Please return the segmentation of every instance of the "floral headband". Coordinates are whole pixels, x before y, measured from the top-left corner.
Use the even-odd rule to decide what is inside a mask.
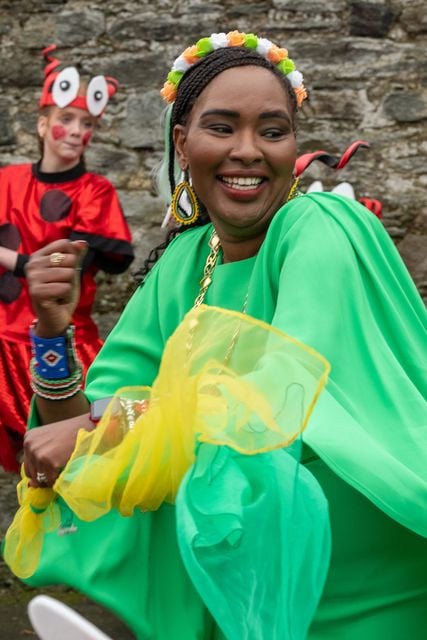
[[[176,59],[160,93],[166,102],[171,103],[175,101],[179,84],[186,71],[198,61],[216,49],[237,46],[254,50],[277,67],[281,73],[287,77],[296,95],[298,108],[307,96],[307,92],[304,86],[302,73],[296,70],[295,64],[288,56],[288,50],[280,48],[267,39],[259,37],[253,34],[248,34],[237,31],[226,33],[216,33],[201,39],[194,45],[189,47]]]

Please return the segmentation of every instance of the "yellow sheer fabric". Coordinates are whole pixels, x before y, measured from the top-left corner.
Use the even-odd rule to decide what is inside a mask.
[[[204,305],[188,313],[165,346],[159,374],[151,389],[147,387],[120,389],[95,430],[91,432],[80,431],[73,456],[53,487],[82,520],[93,520],[115,507],[124,515],[131,515],[134,509],[156,510],[164,501],[173,503],[184,474],[194,461],[197,441],[225,445],[245,454],[254,454],[289,445],[299,434],[306,424],[316,398],[326,381],[329,364],[313,350],[266,324],[242,314]],[[135,405],[141,413],[139,417],[134,412]]]
[[[13,521],[6,534],[4,553],[5,561],[19,578],[26,578],[32,575],[37,567],[42,548],[44,533],[58,528],[60,524],[59,508],[54,501],[55,493],[52,489],[28,487],[28,480],[22,468],[22,478],[17,487],[18,500],[20,507]]]
[[[194,461],[198,442],[227,446],[244,454],[251,455],[287,446],[295,440],[304,428],[317,398],[326,381],[330,367],[326,360],[312,349],[267,324],[240,313],[202,305],[188,313],[166,344],[158,375],[152,387],[124,387],[117,392],[95,430],[79,432],[73,454],[53,487],[81,520],[94,520],[114,508],[127,517],[136,509],[155,510],[164,502],[174,502],[182,478]],[[16,567],[10,547],[24,547],[30,542],[25,521],[14,522],[12,527],[19,527],[21,538],[7,539],[8,563],[16,574]]]

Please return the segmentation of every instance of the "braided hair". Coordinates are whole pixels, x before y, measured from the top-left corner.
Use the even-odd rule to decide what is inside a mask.
[[[237,47],[219,48],[197,62],[186,71],[179,85],[176,98],[173,105],[168,132],[169,144],[169,155],[167,159],[167,164],[170,193],[174,192],[176,186],[175,175],[175,149],[173,139],[174,127],[178,124],[185,125],[189,115],[197,99],[208,84],[220,73],[231,68],[243,66],[258,66],[270,70],[280,81],[289,99],[295,117],[297,110],[297,103],[295,93],[288,79],[270,62],[254,50],[235,46]],[[210,222],[208,212],[200,202],[200,214],[197,220],[191,225],[182,225],[169,231],[165,240],[162,244],[152,249],[141,270],[134,275],[139,279],[143,279],[173,239],[185,230],[204,225]]]

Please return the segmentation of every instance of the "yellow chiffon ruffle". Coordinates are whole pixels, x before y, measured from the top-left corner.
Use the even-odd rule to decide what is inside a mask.
[[[29,479],[25,475],[24,469],[22,465],[21,480],[17,487],[18,500],[20,507],[6,533],[4,551],[4,559],[14,573],[19,577],[25,579],[32,575],[36,570],[42,549],[44,534],[58,528],[60,524],[60,514],[58,505],[54,501],[56,495],[53,489],[45,488],[34,488],[28,486]]]
[[[81,520],[91,521],[114,509],[129,517],[135,509],[155,510],[164,502],[173,503],[183,476],[194,462],[198,443],[203,442],[232,448],[243,454],[251,455],[288,446],[304,429],[318,395],[326,382],[330,367],[327,361],[315,351],[269,325],[243,314],[203,305],[188,313],[166,344],[158,375],[152,387],[125,387],[118,390],[95,430],[79,432],[73,454],[54,486],[54,492],[60,495]],[[21,526],[20,544],[27,545],[27,534]],[[18,544],[9,539],[6,546]]]

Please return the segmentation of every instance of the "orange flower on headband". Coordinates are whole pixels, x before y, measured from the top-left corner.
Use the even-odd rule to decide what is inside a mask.
[[[235,31],[229,32],[227,35],[227,40],[229,44],[229,46],[243,46],[245,42],[245,39],[244,34],[236,30]]]
[[[274,64],[276,64],[285,59],[288,57],[288,52],[287,50],[283,48],[279,48],[278,46],[273,44],[269,50],[267,54],[267,59]]]
[[[177,86],[172,83],[168,81],[166,81],[163,86],[163,87],[160,92],[161,95],[163,99],[169,103],[173,102],[175,100],[177,92]]]
[[[190,66],[199,60],[199,56],[197,55],[198,51],[197,47],[198,46],[194,45],[185,49],[185,50],[182,55],[185,60]]]
[[[297,88],[295,88],[294,91],[296,95],[297,102],[297,106],[300,107],[305,99],[309,96],[308,95],[306,88],[303,86]]]

